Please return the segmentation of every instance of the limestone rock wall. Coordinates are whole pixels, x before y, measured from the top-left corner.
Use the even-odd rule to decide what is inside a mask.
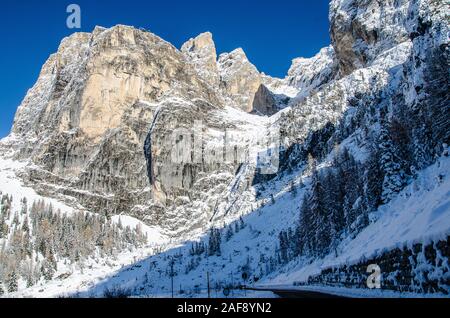
[[[170,44],[151,33],[120,25],[110,29],[96,28],[92,34],[75,34],[63,41],[57,53],[51,56],[43,68],[37,83],[30,91],[17,112],[13,130],[14,139],[21,141],[14,146],[18,149],[17,156],[23,159],[31,159],[34,164],[25,179],[39,191],[49,195],[59,196],[62,192],[77,199],[86,207],[98,212],[112,213],[129,212],[136,206],[148,204],[151,198],[143,146],[159,103],[169,96],[176,94],[188,100],[195,99],[206,100],[217,107],[221,107],[221,102],[214,92],[198,75],[192,66],[185,62],[183,54]],[[50,173],[56,177],[54,183],[48,182]]]

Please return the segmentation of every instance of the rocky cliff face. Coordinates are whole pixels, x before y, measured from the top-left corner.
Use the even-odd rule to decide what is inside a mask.
[[[434,35],[442,39],[447,38],[448,24],[443,19],[448,10],[444,2],[432,0],[415,0],[383,1],[349,0],[345,1],[339,0],[333,0],[330,5],[331,38],[336,54],[341,75],[344,76],[359,68],[368,66],[383,53],[394,47],[411,39],[411,35],[423,33],[427,28],[432,26],[432,20],[444,28]]]
[[[170,97],[178,96],[185,100],[199,99],[218,107],[222,107],[221,101],[190,64],[186,63],[183,54],[174,47],[151,33],[124,26],[119,26],[109,29],[96,28],[92,34],[76,34],[64,40],[56,54],[52,55],[43,68],[37,84],[31,89],[18,111],[15,119],[12,138],[20,158],[30,158],[35,165],[30,168],[30,172],[26,179],[40,191],[53,195],[68,195],[76,197],[85,207],[101,212],[123,212],[148,203],[151,198],[143,147],[155,113],[161,102]]]

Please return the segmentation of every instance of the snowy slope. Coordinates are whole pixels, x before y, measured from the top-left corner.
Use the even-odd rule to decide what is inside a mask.
[[[16,198],[26,197],[29,202],[37,201],[44,198],[47,202],[52,203],[55,208],[59,209],[65,213],[73,213],[74,209],[54,199],[49,198],[45,198],[37,194],[34,189],[24,186],[22,181],[17,176],[18,173],[23,173],[23,170],[28,166],[29,162],[21,162],[10,159],[7,159],[0,157],[0,193],[11,195]],[[12,207],[13,211],[20,211],[20,200],[14,200]]]
[[[303,260],[290,264],[288,268],[277,274],[273,275],[265,281],[263,285],[292,285],[292,282],[304,281],[311,275],[318,274],[322,269],[334,266],[353,263],[364,257],[368,258],[380,252],[403,246],[406,242],[409,246],[417,242],[426,243],[433,239],[445,239],[450,233],[450,179],[448,173],[450,169],[450,157],[442,157],[438,162],[425,170],[406,188],[393,200],[389,204],[381,206],[378,211],[371,215],[371,224],[352,240],[348,238],[339,245],[337,258],[333,253],[319,261]]]
[[[217,284],[221,286],[214,294],[220,297],[222,288],[228,284],[245,284],[241,277],[242,266],[249,262],[252,272],[258,274],[261,266],[265,266],[260,259],[262,254],[268,256],[276,250],[275,237],[279,231],[295,224],[298,213],[298,204],[304,191],[300,188],[295,197],[288,190],[286,184],[287,179],[281,179],[273,182],[267,189],[267,193],[277,193],[273,204],[265,197],[266,205],[243,217],[245,228],[234,234],[229,241],[223,241],[221,256],[193,257],[189,255],[192,242],[187,242],[160,254],[149,257],[123,268],[113,267],[109,276],[105,268],[95,271],[102,273],[103,279],[93,278],[89,284],[80,286],[73,281],[59,282],[60,288],[53,282],[46,295],[55,296],[61,293],[68,295],[79,292],[78,296],[102,296],[105,290],[120,289],[128,290],[131,295],[150,297],[166,297],[171,294],[169,269],[171,259],[176,260],[174,265],[176,293],[179,297],[197,297],[204,296],[206,285],[206,271],[210,271],[212,287]],[[246,281],[257,286],[293,288],[292,283],[303,280],[329,266],[347,264],[386,249],[391,249],[404,243],[423,242],[450,234],[450,179],[447,174],[450,169],[450,158],[444,156],[435,164],[418,175],[417,179],[394,200],[371,215],[371,224],[353,240],[349,239],[342,242],[338,248],[338,256],[330,255],[321,260],[301,259],[292,262],[258,282]],[[390,292],[349,291],[345,290],[315,287],[315,290],[325,290],[334,293],[360,297],[400,297],[398,293]],[[186,268],[192,262],[198,262],[195,268],[187,273]],[[26,290],[23,295],[35,295],[36,290]],[[419,295],[408,293],[402,297],[416,297]],[[307,189],[308,177],[304,176],[303,181]],[[255,202],[256,207],[263,202]],[[440,175],[444,178],[438,181]],[[181,288],[183,294],[179,294]]]
[[[83,263],[71,264],[62,259],[58,263],[58,269],[54,275],[55,279],[49,282],[42,280],[36,285],[27,289],[24,281],[19,280],[19,292],[8,294],[8,297],[55,297],[69,290],[75,291],[82,287],[87,288],[103,277],[108,276],[126,266],[163,250],[171,245],[169,240],[158,227],[150,227],[135,218],[125,215],[112,216],[112,222],[132,229],[139,227],[147,236],[149,242],[142,248],[123,251],[113,257],[104,257],[97,254],[93,255]],[[68,206],[64,203],[55,199],[44,197],[38,194],[31,188],[25,186],[17,174],[23,173],[28,163],[0,157],[0,195],[13,196],[10,219],[6,221],[10,223],[15,216],[19,216],[19,222],[23,223],[26,216],[20,212],[22,208],[21,200],[25,198],[30,203],[42,200],[54,207],[55,211],[59,210],[63,214],[70,215],[83,212],[90,213],[81,206],[77,209]],[[6,239],[0,238],[0,247]]]

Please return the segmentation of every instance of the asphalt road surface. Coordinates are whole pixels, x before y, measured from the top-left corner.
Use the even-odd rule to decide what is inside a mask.
[[[339,298],[346,298],[344,297],[326,293],[322,292],[295,289],[281,289],[273,288],[275,289],[267,288],[256,288],[246,287],[245,289],[249,290],[258,291],[269,291],[282,298],[295,298],[312,299],[316,299]]]

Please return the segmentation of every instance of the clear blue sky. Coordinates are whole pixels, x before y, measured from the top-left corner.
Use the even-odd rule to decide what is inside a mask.
[[[15,112],[26,92],[35,83],[41,67],[51,53],[55,52],[62,38],[74,32],[66,27],[66,7],[72,3],[80,4],[82,12],[82,31],[90,32],[97,25],[108,27],[118,24],[123,24],[146,28],[178,47],[191,37],[205,31],[212,31],[219,53],[227,52],[241,46],[252,62],[262,71],[273,76],[284,77],[293,58],[301,56],[306,57],[313,56],[321,48],[329,44],[328,0],[226,0],[220,1],[192,0],[72,0],[3,0],[1,4],[0,17],[0,37],[1,41],[0,58],[0,105],[1,109],[0,124],[0,138],[9,134]]]

